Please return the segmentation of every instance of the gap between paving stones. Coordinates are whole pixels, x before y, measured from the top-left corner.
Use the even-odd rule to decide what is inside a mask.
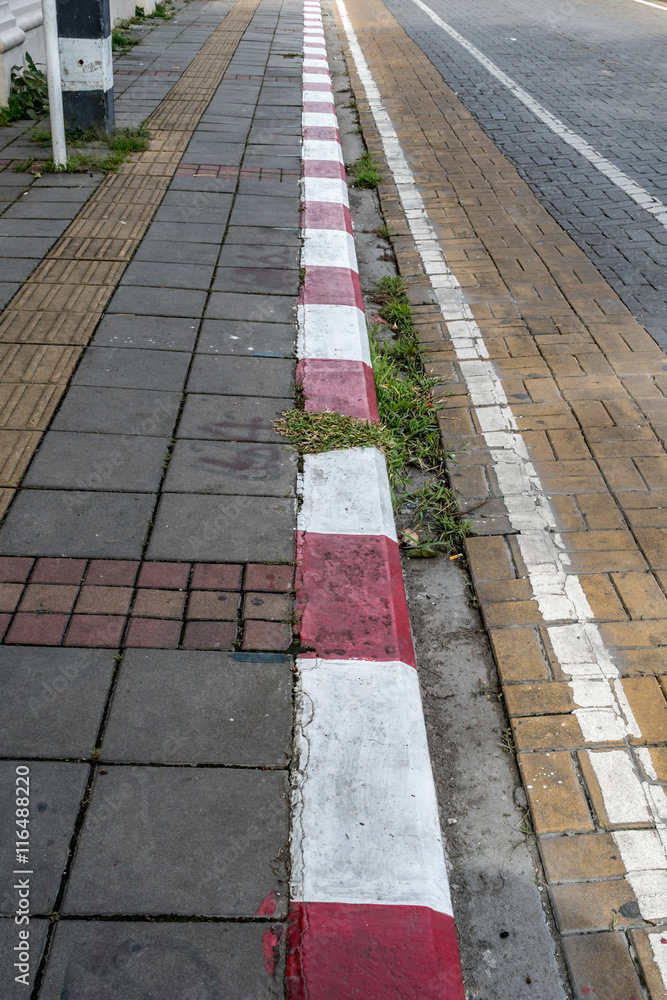
[[[258,6],[260,0],[238,0],[146,122],[151,134],[150,149],[133,157],[115,174],[106,177],[0,316],[0,375],[5,403],[0,431],[0,513],[5,512],[83,352],[104,312],[104,308],[143,237],[164,196],[190,140]]]
[[[496,179],[497,185],[502,188],[511,196],[507,200],[511,204],[513,200],[517,207],[513,206],[513,218],[506,223],[504,229],[498,217],[502,214],[499,206],[493,209],[494,213],[493,221],[498,228],[496,232],[507,240],[513,235],[515,240],[520,239],[521,232],[529,236],[529,245],[532,237],[532,246],[529,247],[537,257],[539,252],[533,244],[544,245],[553,242],[546,238],[555,234],[552,220],[537,205],[530,205],[531,196],[507,168],[486,138],[481,136],[469,117],[455,100],[417,48],[406,39],[401,29],[396,30],[392,19],[389,18],[384,10],[379,17],[385,20],[382,26],[385,31],[378,30],[379,25],[377,9],[372,12],[364,8],[364,29],[360,29],[363,45],[370,59],[373,69],[380,81],[385,84],[384,103],[388,102],[393,121],[398,125],[399,135],[405,129],[409,130],[410,140],[404,139],[404,148],[409,148],[412,161],[417,166],[419,183],[426,201],[427,217],[420,208],[417,201],[410,202],[408,214],[412,211],[412,220],[420,220],[419,228],[421,240],[428,240],[428,225],[424,226],[424,221],[430,219],[440,239],[453,269],[458,274],[472,272],[472,281],[464,281],[464,287],[480,287],[473,297],[468,293],[468,300],[470,303],[468,318],[465,313],[456,319],[468,320],[461,324],[469,332],[473,325],[470,321],[478,316],[486,318],[478,320],[480,327],[487,337],[499,326],[498,309],[501,316],[515,316],[511,322],[517,328],[513,334],[540,333],[543,331],[538,327],[540,313],[549,315],[547,308],[540,309],[540,299],[548,301],[551,296],[548,295],[548,280],[555,280],[543,275],[537,297],[534,294],[531,301],[532,309],[526,303],[526,296],[517,293],[516,287],[514,289],[514,300],[519,312],[510,300],[507,305],[513,307],[508,311],[502,312],[504,296],[508,293],[496,285],[493,289],[493,298],[489,299],[489,290],[490,269],[486,263],[472,263],[472,261],[480,261],[486,257],[473,223],[477,224],[477,229],[482,229],[482,237],[485,236],[490,246],[490,257],[493,260],[497,254],[498,243],[493,241],[484,231],[483,218],[490,215],[490,210],[485,205],[481,212],[475,213],[474,209],[466,209],[468,216],[471,218],[471,223],[464,222],[466,216],[458,201],[471,201],[457,196],[456,185],[467,184],[470,190],[471,182],[468,179],[475,170],[469,169],[466,171],[466,157],[471,157],[466,147],[468,145],[457,136],[452,135],[449,139],[452,130],[451,122],[455,127],[460,121],[462,137],[468,141],[485,144],[483,150],[475,146],[475,163],[481,166],[485,178],[490,177],[492,183]],[[469,345],[461,343],[459,349],[465,352],[457,357],[453,356],[450,348],[448,354],[447,334],[439,307],[435,304],[430,288],[422,276],[424,271],[415,252],[415,246],[410,238],[405,239],[409,232],[406,228],[404,216],[399,211],[397,188],[393,185],[390,177],[384,185],[381,185],[381,196],[388,222],[394,225],[400,235],[393,240],[403,272],[415,279],[410,282],[413,301],[420,304],[416,312],[420,313],[424,322],[423,333],[431,349],[434,342],[441,341],[435,363],[432,363],[432,367],[439,374],[446,374],[454,380],[466,369],[460,358],[486,357],[484,354],[471,354],[464,351]],[[588,320],[589,326],[591,309],[595,322],[598,324],[596,332],[599,343],[601,340],[611,362],[610,371],[612,375],[614,365],[619,369],[621,375],[623,371],[623,362],[629,360],[631,347],[648,348],[648,357],[646,352],[635,360],[642,366],[640,370],[658,360],[657,355],[663,360],[662,354],[647,344],[647,336],[625,312],[623,315],[623,322],[618,322],[617,313],[623,311],[618,302],[618,307],[609,303],[615,297],[608,287],[602,291],[605,283],[599,277],[595,280],[591,278],[588,281],[594,284],[590,291],[585,287],[585,282],[579,280],[579,285],[584,287],[576,297],[571,289],[566,287],[565,292],[577,307],[580,319]],[[570,786],[572,801],[561,801],[560,807],[566,814],[574,807],[573,819],[578,809],[583,821],[577,828],[575,819],[575,827],[580,833],[593,832],[594,826],[590,823],[587,806],[583,797],[577,807],[577,795],[580,795],[574,771],[571,778],[567,778],[567,767],[572,767],[568,747],[582,747],[577,756],[584,770],[589,792],[589,804],[592,803],[596,813],[602,823],[608,822],[595,773],[592,773],[600,767],[603,759],[610,759],[604,755],[608,752],[601,750],[603,757],[590,756],[584,751],[584,746],[600,745],[600,735],[590,737],[586,743],[580,734],[578,736],[572,733],[564,734],[554,730],[543,732],[538,737],[537,734],[531,734],[527,740],[519,743],[519,749],[535,752],[543,751],[552,758],[552,766],[559,764],[563,756],[568,762],[561,777],[558,778],[559,782],[566,779]],[[521,606],[517,608],[519,618],[508,617],[513,613],[511,601],[498,605],[498,597],[495,598],[495,607],[505,612],[505,618],[495,622],[489,622],[489,599],[485,600],[484,593],[480,593],[482,608],[487,619],[487,625],[494,624],[500,628],[507,626],[501,633],[493,630],[492,637],[505,635],[509,638],[513,635],[519,638],[528,631],[524,626],[543,620],[535,607],[536,617],[525,617],[525,611]],[[415,107],[420,107],[421,113],[434,119],[442,113],[442,103],[447,103],[449,114],[446,123],[433,128],[433,122],[428,122],[431,129],[429,135],[433,135],[438,155],[434,158],[429,149],[424,152],[424,142],[415,142],[415,138],[419,140],[419,125],[416,128],[412,124],[414,111],[410,107],[411,98],[415,101]],[[586,924],[582,927],[569,924],[563,907],[562,893],[552,887],[552,897],[562,931],[605,930],[606,919],[600,927],[600,915],[593,912],[593,923]],[[665,708],[664,698],[657,683],[650,678],[646,678],[652,691],[648,693],[656,710],[658,719],[662,718],[663,728],[650,726],[650,734],[654,739],[648,741],[656,743],[656,733],[657,733],[657,743],[664,739],[664,714]],[[557,385],[565,395],[576,398],[576,393],[566,391],[573,388],[567,379],[572,379],[571,373],[559,379],[559,372],[557,361],[553,364],[551,352],[544,346],[550,342],[544,336],[539,344],[548,362],[554,370],[556,392],[547,398],[560,398]],[[544,823],[543,808],[536,793],[531,794],[533,783],[528,779],[528,791],[533,806],[533,815],[536,816],[538,832],[544,836],[563,830],[562,820],[550,828]],[[366,101],[359,101],[362,120],[370,148],[381,156],[383,151]],[[497,545],[500,539],[491,537],[470,540],[470,552],[478,551],[477,565],[485,568],[488,576],[488,561],[492,551],[488,544]],[[478,520],[480,531],[490,531],[506,533],[515,530],[502,508],[497,507],[493,515],[500,524],[485,524],[481,517]],[[657,771],[652,765],[653,758],[642,759],[640,750],[638,762],[644,765],[644,786],[649,796],[653,795],[650,789],[653,788],[659,797],[661,788],[650,783],[657,780]],[[508,580],[527,576],[524,568],[521,564],[521,552],[516,546],[513,552],[519,567],[515,575],[514,566],[509,574],[499,574],[496,590],[506,586]],[[474,455],[473,449],[479,450],[480,444],[484,440],[478,434],[459,435],[457,443],[460,444],[468,443],[473,456],[469,465],[472,464],[473,470],[479,459]],[[420,67],[420,75],[422,80],[430,76],[430,95],[437,95],[437,99],[431,98],[428,100],[419,97],[422,87],[421,81],[417,84],[411,74],[416,65]],[[643,899],[645,914],[650,909],[650,891],[648,896],[639,882],[647,880],[640,872],[637,877],[630,874],[629,880],[640,894],[640,898]],[[503,679],[507,683],[508,679],[518,681],[533,679],[529,669],[529,676],[508,677],[508,663],[499,657],[498,646],[496,645],[496,653]],[[519,374],[530,372],[521,371],[521,360],[512,364],[511,360],[504,363],[500,361],[501,378],[504,375],[507,380],[517,373],[511,371],[512,367],[519,369]],[[620,687],[621,705],[624,707],[629,727],[632,727],[633,713],[626,701],[630,697],[627,681],[626,688]],[[595,396],[595,389],[604,400],[606,387],[608,392],[610,388],[603,383],[602,387],[594,376],[587,386],[588,394]],[[643,949],[644,958],[643,967],[648,969],[648,975],[655,979],[657,968],[652,962],[646,948]],[[481,303],[488,301],[497,308],[495,318],[489,319],[488,313],[481,312]],[[545,665],[537,671],[544,670],[544,680],[554,675],[549,673],[539,646],[536,646],[537,661]],[[639,787],[636,773],[632,767],[626,782],[626,788]],[[563,461],[573,460],[562,451],[560,455],[551,453],[548,459],[555,465],[559,459]],[[648,944],[648,939],[645,939],[646,926],[636,922],[637,934],[644,944]],[[517,347],[526,345],[514,345],[515,353],[520,357],[527,355],[529,358],[536,353],[534,348],[517,352]],[[395,37],[401,36],[394,52],[388,43],[388,36],[393,41],[390,32],[395,32]],[[661,800],[656,799],[657,813],[654,814],[660,830],[662,809],[661,809]],[[569,717],[562,714],[564,712],[571,712],[569,718],[573,717],[571,701],[566,708],[560,708],[560,716],[556,715],[558,720]],[[612,318],[606,319],[599,306],[601,296]],[[560,319],[564,322],[563,315],[571,307],[564,301],[560,303]],[[627,916],[622,910],[623,922],[632,924],[633,918],[630,915],[632,907],[627,908]],[[406,175],[400,177],[398,186],[406,197]],[[624,961],[630,982],[634,976],[629,958]],[[387,119],[383,118],[384,111],[376,109],[377,120],[387,127]],[[446,164],[450,181],[449,186],[440,173],[441,168]],[[475,561],[472,560],[478,593],[484,589],[480,586],[480,573],[475,574]],[[448,284],[446,278],[441,278],[439,282],[433,282],[445,288],[455,288],[451,283]],[[614,553],[611,552],[607,562],[608,569],[615,569]],[[659,881],[662,873],[659,871],[650,871],[645,874]],[[525,660],[526,651],[519,649],[515,651],[515,658],[518,652],[518,662]],[[539,378],[549,379],[549,382],[552,384],[549,371],[538,371]],[[590,492],[590,487],[574,483],[575,488],[572,492],[578,490]],[[622,759],[630,763],[630,758],[626,756],[626,750],[617,751],[622,756],[616,761],[618,764]],[[558,661],[551,650],[551,664],[554,670],[558,669]],[[610,546],[606,536],[599,536],[599,540],[603,541],[602,551]],[[575,470],[569,469],[567,466],[561,467],[566,476],[573,476]],[[567,659],[562,662],[571,669],[565,670],[564,682],[568,674],[573,672],[572,665],[567,663]],[[454,401],[471,406],[471,400],[460,397]],[[549,630],[553,639],[557,639],[559,626]],[[511,252],[515,260],[520,254],[514,247],[518,245],[514,241]],[[586,368],[578,367],[579,377],[586,379]],[[638,705],[636,698],[633,698],[635,712],[640,715],[641,704]],[[354,78],[354,87],[359,95],[361,92],[358,78]],[[470,338],[470,332],[453,334],[456,342],[456,336]],[[577,527],[600,527],[604,531],[607,525],[579,525]],[[560,615],[547,615],[546,621],[560,618]],[[486,486],[480,498],[485,499],[489,494]],[[570,963],[572,968],[578,964],[571,954]],[[537,715],[545,710],[541,706],[534,708]],[[397,147],[389,145],[396,160]],[[585,588],[590,578],[580,577]],[[520,760],[525,766],[528,759],[524,753]],[[646,724],[650,722],[645,711],[642,720]],[[464,171],[466,182],[462,182],[459,171]],[[600,565],[604,569],[604,555],[600,555]],[[429,263],[437,264],[433,256],[428,258]],[[446,268],[438,270],[440,275],[446,275]],[[596,617],[603,619],[608,616],[601,612]],[[598,349],[589,337],[592,347],[589,351]],[[555,339],[559,335],[556,327],[552,336]],[[566,489],[559,490],[564,496],[570,492]],[[584,265],[576,261],[574,270]],[[500,357],[508,358],[507,347],[504,355],[501,352]],[[617,900],[617,906],[625,907],[626,904]],[[462,382],[459,394],[466,392]],[[542,421],[542,425],[548,428],[548,419]],[[496,487],[495,494],[502,496],[502,492]],[[454,252],[450,258],[447,251],[451,248]],[[623,746],[622,734],[617,745]],[[355,5],[351,5],[354,18],[356,9]],[[543,237],[542,241],[536,239],[536,233]],[[526,320],[526,327],[522,331],[521,324]],[[491,343],[495,348],[498,342],[491,339]],[[535,366],[534,360],[527,363],[531,367]],[[613,907],[609,899],[610,912],[613,913]],[[396,83],[396,77],[401,77],[401,83]],[[450,322],[450,333],[453,333],[453,324]],[[533,441],[528,440],[529,452]],[[631,745],[639,736],[638,732],[634,740],[629,741]],[[624,356],[619,357],[617,352],[623,351]],[[559,689],[568,687],[562,682]],[[616,692],[619,695],[619,685],[616,684]],[[634,897],[634,892],[630,891],[631,901]],[[456,162],[449,158],[457,155]],[[623,838],[619,832],[615,839]],[[584,878],[588,877],[585,871],[581,874]],[[496,448],[501,441],[494,441]],[[447,94],[443,102],[441,94]],[[456,244],[457,236],[462,242]],[[494,316],[494,310],[491,308],[491,317]],[[550,492],[554,491],[554,485],[551,485]],[[603,492],[599,487],[594,492]],[[615,394],[611,390],[612,402]],[[515,732],[519,732],[515,721]],[[559,505],[559,513],[562,509],[562,503]],[[648,831],[649,837],[656,837]],[[444,142],[438,141],[442,135]],[[523,206],[528,203],[528,211]],[[640,801],[645,801],[640,793]],[[509,351],[509,358],[512,358],[512,352]],[[446,423],[443,432],[447,433]],[[649,814],[646,813],[646,820],[649,820]],[[465,303],[466,299],[464,297],[460,301]],[[605,739],[602,739],[602,746],[604,747]],[[400,95],[406,95],[402,101]],[[611,330],[615,331],[615,340]],[[542,762],[546,758],[541,754]],[[655,942],[651,939],[652,945],[655,947]],[[579,977],[575,970],[575,979]],[[417,112],[418,121],[422,123]],[[474,340],[470,346],[475,347]],[[460,368],[454,367],[457,362]],[[623,826],[623,822],[615,826]],[[430,103],[432,110],[427,108]],[[506,688],[507,691],[513,690],[512,688]],[[453,153],[458,148],[458,154]],[[507,540],[512,543],[512,537]],[[548,717],[543,720],[548,723]],[[527,601],[532,595],[528,594]],[[577,257],[573,249],[572,254]],[[617,332],[619,328],[622,336]],[[642,486],[646,492],[646,485]],[[462,493],[466,499],[466,492]],[[619,898],[623,898],[623,891]],[[373,16],[376,19],[373,25]],[[613,526],[617,529],[618,523]],[[544,637],[548,640],[549,634]],[[646,810],[646,801],[643,808]],[[521,720],[525,723],[528,719]],[[537,765],[540,758],[536,759]],[[565,629],[572,626],[564,626]],[[500,202],[503,206],[505,201]],[[566,621],[568,616],[564,615]],[[611,424],[611,420],[606,421]],[[470,497],[469,490],[467,496]],[[593,617],[592,613],[588,617]]]

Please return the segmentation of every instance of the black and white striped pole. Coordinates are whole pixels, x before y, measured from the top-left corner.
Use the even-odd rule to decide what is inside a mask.
[[[50,117],[52,141],[53,159],[57,167],[65,167],[66,159],[66,146],[61,85],[60,62],[58,39],[56,0],[42,0],[43,25],[45,44]]]
[[[57,8],[62,94],[65,124],[69,130],[98,129],[111,132],[114,126],[114,108],[111,27],[109,0],[55,0]]]

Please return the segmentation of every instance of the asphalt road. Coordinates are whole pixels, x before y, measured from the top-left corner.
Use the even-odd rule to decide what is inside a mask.
[[[667,5],[658,7],[634,0],[583,0],[552,3],[547,0],[476,0],[426,0],[428,7],[545,110],[651,196],[667,206]],[[483,128],[516,167],[551,214],[589,256],[635,316],[664,348],[667,344],[667,210],[662,222],[627,194],[627,182],[615,183],[536,114],[465,45],[436,23],[412,0],[386,0],[387,6],[416,43],[421,47]]]

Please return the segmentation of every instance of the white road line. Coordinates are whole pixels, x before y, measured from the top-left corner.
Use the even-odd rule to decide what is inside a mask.
[[[577,708],[576,715],[586,742],[613,741],[640,734],[619,679],[619,672],[606,648],[578,576],[568,572],[570,560],[558,532],[555,516],[536,472],[498,376],[486,350],[481,330],[472,318],[466,319],[466,338],[453,337],[453,344],[491,459],[512,527],[518,532],[516,536],[539,609],[545,622],[560,622],[547,627],[552,647],[564,673],[572,677],[570,683]],[[355,65],[365,91],[412,235],[426,273],[430,278],[446,323],[457,328],[461,315],[472,317],[461,286],[447,264],[394,127],[362,51],[343,0],[336,0]],[[625,764],[633,774],[631,789],[641,791],[625,803],[624,822],[653,822],[667,855],[667,799],[661,786],[640,782],[626,749],[610,752],[624,758]],[[596,767],[604,774],[609,753],[596,753]],[[640,909],[645,900],[638,898]]]
[[[634,181],[586,141],[570,129],[538,102],[477,48],[440,17],[421,0],[412,1],[437,25],[445,31],[479,62],[541,121],[565,142],[571,146],[634,201],[657,219],[667,229],[667,206]]]
[[[666,11],[667,11],[667,6],[659,3],[654,3],[649,0],[635,0],[635,1],[643,4],[649,6]]]

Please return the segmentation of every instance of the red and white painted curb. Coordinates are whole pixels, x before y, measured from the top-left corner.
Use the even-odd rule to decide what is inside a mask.
[[[292,879],[287,974],[288,1000],[464,1000],[461,972],[436,800],[385,461],[375,448],[358,448],[305,457],[297,535],[298,596],[302,645],[313,653],[298,660],[295,764],[293,772]],[[306,275],[299,307],[299,373],[309,410],[330,410],[377,421],[377,408],[339,136],[319,2],[304,2],[303,149],[303,266]]]

